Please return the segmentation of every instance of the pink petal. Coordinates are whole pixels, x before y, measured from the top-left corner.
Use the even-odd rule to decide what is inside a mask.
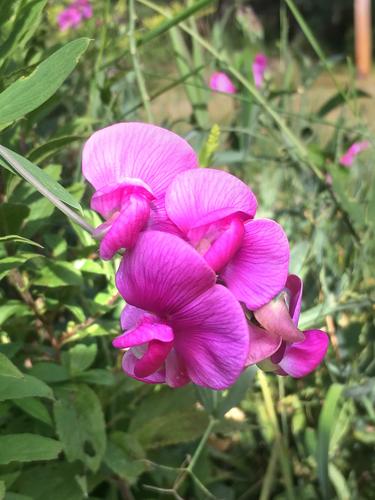
[[[221,273],[221,277],[237,299],[245,303],[248,309],[253,310],[257,309],[268,302],[281,291],[284,286],[288,274],[289,256],[289,244],[286,236],[281,226],[272,220],[266,219],[248,221],[245,225],[245,233],[241,248]]]
[[[347,167],[351,167],[355,159],[355,155],[347,153],[340,158],[339,163]]]
[[[256,319],[267,332],[280,337],[286,341],[291,342],[295,342],[302,341],[304,338],[303,333],[297,328],[292,319],[287,305],[285,299],[285,292],[282,293],[265,305],[254,311],[254,315]]]
[[[148,200],[141,196],[131,195],[127,202],[123,207],[120,212],[110,225],[108,221],[96,228],[94,235],[100,236],[104,228],[105,234],[100,243],[100,257],[105,260],[109,260],[113,257],[115,253],[121,249],[128,249],[134,246],[140,232],[145,227],[150,215],[150,204]]]
[[[231,80],[225,73],[221,72],[215,72],[210,76],[209,86],[211,90],[232,94],[236,93],[236,88]]]
[[[121,314],[121,327],[125,330],[131,329],[137,326],[146,314],[151,318],[154,316],[148,314],[147,312],[142,309],[133,306],[128,303],[124,308]],[[154,317],[155,321],[158,318]]]
[[[156,197],[162,196],[173,179],[178,173],[197,166],[197,158],[196,154],[189,144],[182,138],[170,131],[153,125],[133,122],[127,123],[118,123],[95,132],[85,144],[82,155],[82,168],[84,177],[98,190],[108,185],[122,183],[127,177],[140,179],[149,186]]]
[[[133,351],[129,349],[124,355],[122,363],[122,367],[125,373],[131,377],[137,380],[150,384],[165,383],[166,376],[165,375],[165,368],[163,367],[157,371],[147,376],[143,377],[137,376],[135,373],[135,366],[140,359],[135,356]]]
[[[212,218],[213,212],[217,211],[221,218],[239,212],[246,214],[248,218],[252,218],[256,212],[257,204],[256,198],[248,186],[237,178],[223,171],[212,169],[198,169],[181,173],[171,184],[166,194],[165,205],[168,216],[185,234],[192,228],[204,225],[213,222]],[[225,216],[221,211],[225,210]]]
[[[240,305],[228,289],[220,285],[216,285],[172,316],[172,324],[175,337],[175,349],[177,354],[184,362],[188,376],[195,384],[213,389],[225,389],[234,383],[242,371],[248,354],[249,346],[249,337],[247,323],[242,309]]]
[[[307,330],[309,331],[304,331],[305,339],[304,341],[286,346],[285,353],[282,359],[279,363],[279,367],[287,374],[297,378],[303,377],[314,371],[322,361],[327,351],[329,343],[329,338],[325,332],[318,330]]]
[[[180,387],[190,382],[190,379],[186,371],[186,368],[183,362],[174,349],[172,349],[168,355],[165,361],[165,380],[167,385],[173,388]]]
[[[156,340],[165,343],[173,342],[174,337],[172,329],[168,325],[153,321],[146,317],[138,326],[130,330],[115,338],[112,342],[113,347],[121,349],[132,347],[150,342]]]
[[[255,56],[252,67],[254,80],[256,88],[260,88],[263,86],[264,82],[264,75],[266,70],[268,66],[268,60],[267,58],[264,54],[260,53]]]
[[[246,366],[256,364],[268,358],[278,350],[282,342],[282,338],[276,335],[270,333],[250,322],[249,327],[249,335],[250,343],[249,352],[248,356],[246,360]]]
[[[289,312],[292,318],[295,325],[298,326],[298,323],[300,314],[302,298],[303,290],[303,284],[302,279],[295,275],[289,275],[287,279],[285,287],[289,294]]]
[[[195,250],[192,246],[176,236],[158,231],[146,231],[141,234],[134,248],[127,252],[123,258],[116,276],[117,287],[127,303],[159,315],[171,314],[193,300],[198,296],[214,285],[216,277],[214,273],[204,260]]]

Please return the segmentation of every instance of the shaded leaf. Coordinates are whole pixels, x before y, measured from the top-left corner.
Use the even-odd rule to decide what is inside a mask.
[[[62,449],[61,443],[55,440],[37,435],[26,433],[16,434],[0,436],[0,464],[8,464],[15,461],[20,462],[27,462],[41,460],[52,460],[57,458]]]

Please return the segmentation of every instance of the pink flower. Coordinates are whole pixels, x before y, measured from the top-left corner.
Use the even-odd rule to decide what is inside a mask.
[[[212,90],[225,93],[232,94],[236,93],[236,88],[229,77],[225,73],[221,72],[215,72],[210,76],[209,86]]]
[[[352,144],[343,156],[340,158],[339,163],[344,166],[347,167],[351,167],[357,155],[370,147],[370,143],[367,141],[363,141],[361,142],[357,142]]]
[[[253,76],[256,88],[260,88],[263,86],[264,82],[264,75],[267,69],[268,65],[268,60],[266,56],[262,53],[260,53],[255,56],[252,66]]]
[[[57,20],[59,27],[61,31],[65,31],[70,28],[77,28],[81,23],[83,19],[91,18],[93,14],[92,7],[89,0],[77,0],[72,3],[58,15]]]
[[[167,190],[165,201],[166,212],[173,223],[177,226],[184,236],[199,252],[239,301],[243,301],[250,310],[258,309],[283,289],[288,274],[289,252],[288,240],[281,226],[269,219],[253,220],[257,206],[256,198],[248,186],[235,177],[223,171],[211,169],[195,169],[184,172],[176,177]]]
[[[121,248],[131,248],[136,242],[139,232],[149,226],[174,232],[173,225],[168,221],[164,207],[164,197],[167,188],[177,174],[197,166],[197,158],[195,152],[187,142],[172,132],[150,124],[134,123],[119,123],[100,130],[94,133],[85,144],[82,156],[82,168],[84,177],[93,185],[96,191],[91,200],[91,208],[101,214],[107,220],[96,229],[96,236],[103,238],[100,244],[100,257],[108,260]]]
[[[260,367],[268,371],[273,371],[279,375],[288,375],[298,378],[308,375],[321,363],[328,349],[329,341],[327,334],[319,330],[307,330],[303,332],[297,329],[301,306],[303,284],[301,278],[291,274],[287,279],[284,291],[272,301],[253,313],[259,326],[249,323],[250,343],[251,348],[245,365],[260,363]]]
[[[216,283],[215,273],[191,246],[175,235],[157,231],[146,231],[140,235],[135,246],[125,254],[117,274],[116,285],[127,303],[122,315],[122,327],[128,330],[113,341],[114,348],[127,349],[123,359],[123,370],[132,377],[148,383],[166,383],[172,387],[179,387],[191,381],[198,385],[215,389],[224,389],[233,384],[243,369],[249,348],[248,326],[241,306],[228,289]]]

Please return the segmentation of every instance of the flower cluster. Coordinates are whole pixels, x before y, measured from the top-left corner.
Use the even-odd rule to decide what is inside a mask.
[[[88,19],[92,17],[93,13],[92,7],[89,0],[74,0],[68,7],[58,14],[57,18],[57,22],[59,26],[60,31],[65,31],[71,28],[77,28],[81,24],[84,19]]]
[[[124,333],[113,341],[114,347],[126,350],[123,359],[123,369],[131,377],[149,383],[164,383],[176,388],[190,382],[214,389],[224,389],[234,383],[245,367],[255,363],[280,375],[303,376],[311,372],[322,361],[328,346],[328,336],[320,330],[300,331],[298,325],[302,296],[302,281],[296,276],[288,276],[289,244],[282,227],[273,220],[256,218],[257,200],[250,188],[237,178],[224,171],[198,168],[197,155],[187,142],[170,131],[151,125],[139,123],[119,123],[95,132],[84,146],[82,165],[84,176],[96,189],[90,206],[106,219],[95,231],[100,241],[100,257],[110,259],[120,250],[125,250],[116,278],[117,288],[127,303],[120,318]]]

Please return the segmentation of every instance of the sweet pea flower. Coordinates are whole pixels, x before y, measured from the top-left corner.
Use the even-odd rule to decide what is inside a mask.
[[[223,72],[214,72],[210,78],[209,85],[210,89],[216,91],[225,93],[232,94],[236,93],[236,88],[230,78]]]
[[[215,273],[194,248],[177,236],[164,232],[149,230],[140,235],[135,246],[124,255],[116,277],[116,285],[127,304],[122,314],[122,327],[127,331],[112,341],[115,348],[127,349],[123,358],[123,370],[131,377],[149,383],[165,383],[172,387],[179,387],[191,381],[195,384],[213,389],[224,389],[233,384],[243,369],[249,348],[249,336],[247,322],[241,306],[228,289],[216,283]]]
[[[352,144],[348,149],[344,155],[340,158],[339,163],[344,166],[349,168],[350,167],[351,167],[357,155],[370,147],[370,145],[369,141],[363,141],[361,142],[357,142]]]
[[[289,254],[289,246],[287,238],[281,226],[272,220],[266,219],[253,220],[257,207],[257,200],[249,187],[237,178],[226,172],[213,169],[195,169],[184,172],[176,177],[167,190],[165,204],[167,214],[184,236],[197,250],[239,301],[244,302],[249,310],[253,311],[266,304],[283,288],[288,274]]]
[[[60,30],[61,31],[65,31],[70,28],[77,28],[81,23],[83,19],[87,19],[92,17],[93,13],[92,7],[89,0],[77,0],[72,3],[58,15],[57,20]]]
[[[264,75],[267,69],[268,65],[268,60],[265,54],[261,53],[257,53],[255,57],[253,62],[252,67],[254,82],[256,87],[259,88],[263,87],[264,81]]]
[[[102,237],[100,245],[100,257],[106,260],[111,259],[118,250],[133,247],[140,232],[147,227],[172,230],[165,214],[164,197],[167,188],[177,174],[197,166],[197,156],[189,144],[179,136],[165,129],[153,125],[140,123],[118,123],[95,132],[84,145],[82,156],[82,169],[84,177],[92,184],[96,191],[91,200],[91,207],[107,220],[96,229],[95,236]]]
[[[301,306],[303,286],[302,280],[297,275],[289,275],[283,292],[279,294],[276,298],[253,313],[258,324],[250,323],[249,328],[251,349],[246,362],[246,366],[258,363],[260,367],[267,371],[272,371],[279,375],[289,375],[296,378],[304,377],[316,369],[323,359],[328,349],[329,341],[327,334],[320,330],[310,330],[302,331],[298,330],[298,324]]]

